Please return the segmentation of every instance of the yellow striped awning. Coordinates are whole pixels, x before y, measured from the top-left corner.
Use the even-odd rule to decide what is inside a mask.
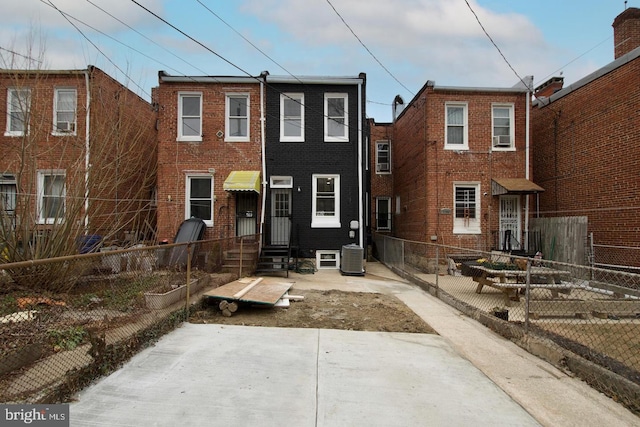
[[[224,182],[223,187],[224,191],[253,191],[260,193],[260,171],[232,171]]]

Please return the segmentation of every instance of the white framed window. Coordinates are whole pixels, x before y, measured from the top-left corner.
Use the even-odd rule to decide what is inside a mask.
[[[378,230],[387,231],[391,230],[391,197],[376,197],[376,211],[375,215],[376,219],[376,229]]]
[[[341,93],[325,93],[324,100],[324,128],[325,142],[348,142],[349,138],[348,133],[348,95]]]
[[[341,227],[340,218],[340,175],[334,175],[314,174],[312,177],[312,220],[311,227],[316,228],[337,228]]]
[[[240,93],[226,94],[226,115],[225,126],[226,130],[225,135],[225,141],[232,142],[246,142],[250,141],[249,122],[250,118],[249,113],[250,112],[249,95]]]
[[[318,269],[339,269],[340,251],[326,250],[317,250],[316,253],[316,265]]]
[[[202,92],[178,92],[178,141],[193,141],[197,142],[202,141]]]
[[[42,170],[37,172],[38,186],[38,198],[37,202],[38,216],[38,222],[41,224],[51,224],[63,222],[65,213],[66,181],[66,172],[63,170]]]
[[[31,97],[31,90],[28,88],[9,88],[7,95],[7,124],[5,136],[21,136],[28,134],[29,128],[30,103]]]
[[[445,103],[445,149],[450,149],[459,150],[468,149],[468,108],[467,103],[458,102],[454,103]]]
[[[376,173],[381,174],[387,174],[391,173],[391,158],[390,145],[389,141],[376,141]]]
[[[280,96],[280,140],[284,142],[304,142],[304,94],[294,93],[282,93]]]
[[[513,123],[514,123],[514,108],[513,104],[492,104],[492,148],[498,150],[513,150],[515,147],[515,135]]]
[[[477,182],[454,182],[454,217],[453,232],[457,234],[481,234],[480,219],[480,184]]]
[[[56,88],[54,95],[54,109],[53,128],[52,133],[57,135],[66,134],[76,134],[77,116],[77,92],[75,88]]]
[[[213,212],[215,199],[213,189],[213,177],[209,174],[192,174],[186,176],[185,207],[185,219],[194,218],[199,218],[203,220],[207,226],[213,226]]]
[[[293,188],[293,177],[291,176],[271,176],[270,179],[270,188]]]

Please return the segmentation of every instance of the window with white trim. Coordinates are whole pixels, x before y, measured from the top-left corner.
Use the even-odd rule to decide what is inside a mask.
[[[499,150],[502,149],[509,150],[514,148],[514,136],[515,134],[513,125],[514,119],[514,109],[513,104],[494,104],[492,107],[492,147]]]
[[[377,197],[376,200],[376,230],[387,231],[391,230],[391,197]]]
[[[312,221],[311,226],[315,228],[338,228],[341,226],[340,221],[340,175],[326,175],[314,174],[312,177]]]
[[[468,112],[467,103],[446,103],[445,108],[445,149],[456,149],[454,150],[468,149]]]
[[[453,232],[459,234],[481,234],[480,219],[480,184],[473,182],[459,182],[454,184],[454,201],[455,199]]]
[[[340,251],[326,250],[316,250],[316,263],[317,269],[339,269]]]
[[[65,213],[66,181],[66,172],[62,170],[37,171],[38,185],[38,222],[41,224],[51,224],[63,222]]]
[[[249,94],[226,94],[226,121],[225,126],[226,130],[225,135],[225,141],[232,142],[246,142],[250,141],[249,124],[250,115],[249,117],[250,108],[249,99]]]
[[[391,158],[390,145],[389,141],[376,141],[376,173],[381,174],[387,174],[391,173]]]
[[[185,219],[194,218],[198,218],[203,220],[207,226],[213,226],[213,209],[215,200],[213,190],[213,177],[208,174],[197,174],[186,176],[185,213]]]
[[[348,142],[348,95],[339,93],[326,93],[324,97],[324,126],[325,142]]]
[[[293,188],[293,177],[291,176],[271,176],[270,179],[270,187],[273,188]]]
[[[294,93],[282,93],[280,96],[280,140],[284,142],[300,142],[304,141],[304,94]]]
[[[54,113],[53,134],[76,134],[77,116],[77,92],[75,88],[56,88],[54,95]]]
[[[7,124],[5,136],[21,136],[28,134],[29,126],[30,105],[31,91],[29,88],[9,88],[7,96]]]
[[[193,141],[197,142],[202,141],[202,92],[179,92],[178,97],[178,141]]]

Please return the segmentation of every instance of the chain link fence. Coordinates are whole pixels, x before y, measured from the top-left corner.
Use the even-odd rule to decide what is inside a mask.
[[[519,257],[503,252],[483,252],[448,246],[407,241],[378,234],[374,236],[374,256],[398,273],[454,307],[500,333],[533,353],[546,359],[561,368],[571,371],[594,387],[624,404],[634,411],[640,414],[640,275],[617,269],[613,270],[582,265],[559,263],[533,257]]]
[[[135,354],[187,319],[196,296],[207,289],[224,284],[253,273],[257,256],[259,236],[153,246],[138,245],[132,248],[102,247],[98,252],[66,257],[0,265],[0,401],[8,403],[51,403],[68,401],[71,396],[100,376],[110,373]]]

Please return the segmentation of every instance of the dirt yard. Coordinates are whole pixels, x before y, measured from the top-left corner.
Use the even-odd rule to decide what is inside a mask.
[[[434,330],[404,304],[394,296],[373,293],[349,292],[334,290],[325,291],[307,290],[296,290],[294,286],[289,294],[305,296],[303,300],[291,302],[289,308],[242,306],[230,317],[224,317],[218,307],[219,300],[209,299],[191,318],[191,323],[208,323],[274,327],[312,328],[370,331],[420,333],[436,334]]]

